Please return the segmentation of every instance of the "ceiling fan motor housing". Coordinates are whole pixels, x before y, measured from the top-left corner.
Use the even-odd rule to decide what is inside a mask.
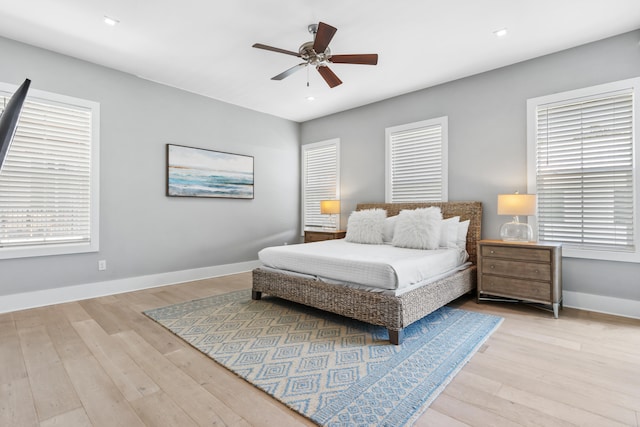
[[[314,42],[310,41],[305,43],[300,46],[299,51],[300,57],[308,63],[317,66],[327,61],[331,57],[331,53],[330,48],[327,47],[324,52],[320,53],[316,52],[313,48]]]

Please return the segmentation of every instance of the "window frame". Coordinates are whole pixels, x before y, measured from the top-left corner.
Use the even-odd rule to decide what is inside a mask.
[[[389,127],[385,129],[385,203],[404,202],[426,202],[430,201],[443,202],[448,202],[448,115],[435,118]],[[391,160],[392,137],[394,133],[402,132],[410,130],[417,130],[431,127],[440,126],[441,130],[441,167],[440,171],[441,177],[440,200],[425,199],[417,200],[394,200],[392,196],[393,195],[392,168]]]
[[[631,90],[633,99],[632,103],[633,117],[632,133],[633,189],[633,235],[635,251],[619,251],[584,247],[580,248],[567,243],[563,244],[563,256],[567,257],[625,262],[640,262],[640,175],[637,170],[640,159],[640,149],[638,141],[638,126],[640,126],[640,78],[632,78],[619,81],[533,98],[527,100],[527,174],[528,192],[537,195],[537,108],[543,105],[564,102],[568,104],[582,98],[590,98],[618,91]],[[528,219],[534,230],[535,237],[538,238],[538,219],[537,215]]]
[[[90,211],[87,217],[90,221],[89,242],[66,242],[41,245],[29,245],[0,247],[0,259],[10,259],[82,253],[95,252],[99,251],[100,175],[100,104],[97,102],[39,90],[31,87],[25,102],[32,100],[51,105],[61,105],[67,107],[78,107],[89,111],[91,115],[91,139],[89,164],[91,169],[90,174],[89,195]],[[16,90],[17,86],[0,82],[0,95],[8,97]],[[18,122],[18,131],[21,126]]]
[[[301,211],[301,236],[304,235],[306,219],[305,209],[306,205],[306,188],[305,184],[307,173],[307,167],[305,157],[307,150],[320,149],[334,144],[336,152],[336,180],[335,199],[340,201],[340,151],[340,139],[338,138],[331,139],[303,145],[301,147]],[[336,219],[337,231],[340,227],[341,214],[337,214]]]

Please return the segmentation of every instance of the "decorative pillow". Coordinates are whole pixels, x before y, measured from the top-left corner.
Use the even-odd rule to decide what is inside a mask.
[[[463,249],[466,249],[467,235],[468,229],[470,222],[470,220],[466,220],[458,223],[457,238],[457,246]]]
[[[383,230],[386,217],[386,210],[380,209],[368,209],[370,210],[355,211],[350,214],[347,225],[346,241],[355,243],[372,244],[383,244]]]
[[[442,217],[440,208],[436,207],[431,207],[412,210],[403,210],[399,213],[394,232],[392,243],[394,246],[401,247],[419,249],[437,249],[439,246],[442,223]]]
[[[450,218],[444,219],[442,220],[441,231],[439,246],[445,248],[458,247],[457,241],[458,239],[458,227],[460,216],[455,216]]]
[[[385,219],[383,230],[383,242],[386,243],[391,243],[393,239],[394,232],[395,226],[397,220],[397,216],[393,216]]]

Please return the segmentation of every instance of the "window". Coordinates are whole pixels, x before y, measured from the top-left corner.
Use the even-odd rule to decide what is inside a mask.
[[[339,158],[340,146],[339,138],[326,141],[304,145],[302,149],[302,197],[303,203],[302,210],[303,228],[327,226],[329,219],[326,215],[320,213],[320,200],[339,199],[340,178],[339,174],[340,168]],[[337,223],[339,224],[340,219],[338,214]]]
[[[386,179],[385,198],[387,203],[404,202],[448,201],[448,121],[447,116],[435,119],[429,120],[388,128],[386,130]]]
[[[529,191],[538,194],[538,210],[536,219],[539,239],[563,242],[563,256],[622,261],[640,262],[640,252],[638,248],[638,204],[640,187],[634,166],[638,161],[635,124],[638,119],[637,103],[640,79],[633,79],[609,84],[532,99],[528,101],[528,179]]]
[[[13,143],[7,155],[0,179],[0,259],[98,251],[99,104],[31,89],[25,102]],[[7,85],[0,85],[0,106],[7,102],[14,88]]]

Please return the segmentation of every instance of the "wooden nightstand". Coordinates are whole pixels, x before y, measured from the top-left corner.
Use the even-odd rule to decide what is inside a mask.
[[[304,230],[304,243],[314,242],[327,240],[340,239],[344,238],[346,235],[346,231],[338,230],[334,231],[326,230]]]
[[[477,296],[478,301],[496,299],[489,296],[509,298],[513,300],[537,303],[551,306],[555,318],[558,318],[558,308],[562,308],[562,248],[560,243],[548,242],[512,242],[497,240],[480,240],[478,244],[478,267]]]

